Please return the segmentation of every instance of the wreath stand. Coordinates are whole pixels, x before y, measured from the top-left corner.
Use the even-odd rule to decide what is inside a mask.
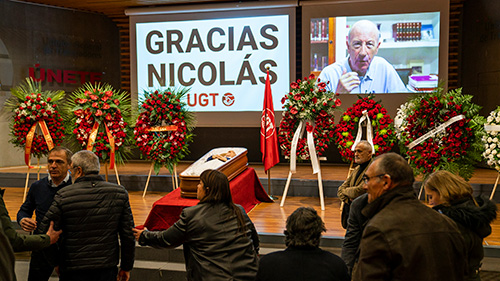
[[[492,191],[489,199],[492,200],[496,190],[500,177],[500,171],[497,175],[497,177]]]
[[[114,168],[114,170],[115,174],[118,185],[121,185],[118,173],[116,166],[116,162],[113,168]],[[105,180],[108,181],[108,166],[106,162],[105,165]]]
[[[175,163],[173,169],[174,173],[172,176],[172,182],[173,190],[177,189],[179,186],[177,172],[177,168],[176,170],[177,165]],[[150,168],[148,176],[145,187],[143,192],[143,196],[142,197],[144,198],[146,194],[150,179],[152,172],[154,168],[154,162],[152,162]]]
[[[37,158],[37,165],[35,166],[31,166],[29,162],[28,164],[28,168],[25,183],[23,199],[23,202],[25,202],[27,195],[28,187],[30,172],[31,169],[37,169],[37,182],[40,178],[40,171],[42,168],[46,168],[46,166],[42,166],[39,164],[40,160],[40,158]]]
[[[323,212],[325,209],[322,179],[321,172],[321,171],[320,169],[317,173],[318,181],[318,186],[320,199],[321,209]],[[287,194],[289,188],[292,175],[295,171],[290,170],[288,176],[287,180],[280,205],[280,207],[283,207]],[[319,167],[319,158],[317,161]]]
[[[308,145],[311,163],[313,170],[313,174],[317,174],[318,180],[318,185],[320,201],[321,209],[323,211],[325,210],[324,197],[322,179],[320,165],[320,160],[317,155],[315,148],[315,145],[312,132],[307,131],[307,143]],[[294,134],[291,146],[290,157],[290,168],[287,180],[280,205],[280,207],[283,207],[287,194],[290,184],[292,174],[296,172],[296,151],[298,141],[304,132],[305,124],[305,120],[301,120]]]
[[[179,128],[178,127],[173,125],[168,125],[170,126],[160,126],[152,127],[148,129],[148,132],[155,132],[153,133],[161,132],[165,132],[169,133],[170,132],[175,131]],[[174,163],[172,179],[173,190],[177,189],[179,186],[176,165]],[[156,162],[152,162],[151,164],[146,183],[143,193],[143,198],[145,197],[150,180],[151,175],[154,168],[154,163]]]

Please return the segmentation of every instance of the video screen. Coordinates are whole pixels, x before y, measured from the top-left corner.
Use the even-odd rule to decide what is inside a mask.
[[[343,94],[413,93],[431,91],[437,87],[439,78],[440,12],[421,12],[417,13],[407,13],[393,14],[310,18],[310,37],[305,40],[310,40],[310,72],[321,78],[325,82],[329,81],[328,89]]]
[[[191,89],[186,101],[192,112],[221,112],[262,111],[267,66],[269,67],[270,81],[273,94],[274,106],[276,110],[281,109],[280,98],[289,90],[290,76],[290,47],[289,14],[272,15],[209,19],[142,22],[136,23],[137,89],[140,101],[143,92],[168,87],[186,87]]]

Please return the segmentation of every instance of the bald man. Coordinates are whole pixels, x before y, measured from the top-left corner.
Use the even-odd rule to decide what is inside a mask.
[[[392,65],[383,58],[376,56],[380,43],[380,33],[377,27],[373,22],[366,20],[360,20],[353,25],[350,30],[348,35],[347,46],[348,57],[342,60],[328,66],[320,73],[319,80],[328,83],[326,89],[341,94],[403,93],[407,91],[406,87]]]

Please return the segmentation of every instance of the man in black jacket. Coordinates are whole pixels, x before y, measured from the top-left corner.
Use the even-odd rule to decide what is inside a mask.
[[[124,187],[112,183],[106,182],[99,176],[100,166],[98,157],[92,152],[84,150],[74,154],[70,168],[74,183],[58,191],[55,196],[52,205],[46,214],[42,224],[42,229],[48,226],[49,221],[54,221],[56,229],[63,229],[60,242],[60,281],[69,280],[73,281],[86,280],[110,280],[128,280],[130,276],[130,271],[133,267],[135,246],[135,242],[132,230],[134,224],[129,202],[128,194]],[[120,270],[116,269],[121,255]]]

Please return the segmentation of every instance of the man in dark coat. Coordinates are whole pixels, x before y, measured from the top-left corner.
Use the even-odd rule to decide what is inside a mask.
[[[338,189],[337,195],[343,203],[342,211],[341,216],[341,224],[344,229],[347,229],[347,224],[351,202],[359,196],[366,192],[363,187],[365,183],[361,180],[372,160],[372,145],[368,141],[364,140],[356,144],[354,152],[354,162],[358,165],[350,174],[346,180]]]
[[[351,276],[352,270],[354,265],[357,260],[359,253],[359,247],[361,240],[363,231],[367,221],[367,218],[362,214],[362,210],[368,203],[368,194],[365,193],[354,200],[351,204],[348,220],[348,225],[347,227],[344,241],[342,245],[341,253],[341,257],[347,265],[348,271]]]
[[[321,233],[326,231],[324,223],[315,210],[307,207],[300,207],[289,216],[286,223],[285,242],[287,246],[286,250],[271,253],[261,257],[257,274],[256,281],[286,281],[303,280],[326,281],[346,281],[350,280],[345,263],[337,256],[319,248]]]
[[[421,203],[416,197],[412,187],[414,180],[413,171],[404,158],[395,153],[387,153],[377,157],[369,167],[364,177],[365,184],[368,194],[368,205],[361,211],[369,220],[364,230],[360,246],[360,253],[358,263],[354,266],[353,279],[365,281],[376,280],[403,280],[408,281],[432,280],[463,281],[467,266],[464,241],[455,223],[450,219],[442,215]]]
[[[55,221],[55,229],[61,228],[63,232],[60,243],[60,281],[99,280],[105,281],[118,280],[128,280],[130,276],[130,271],[133,267],[135,246],[135,242],[132,230],[134,224],[129,202],[128,194],[124,187],[112,183],[106,182],[99,176],[100,166],[98,157],[92,152],[84,150],[73,154],[70,170],[74,180],[73,184],[58,191],[54,197],[54,200],[43,221],[41,229],[45,228],[49,220]],[[116,268],[121,257],[120,271]]]
[[[71,185],[71,177],[68,171],[73,153],[65,147],[58,146],[52,149],[48,154],[47,165],[49,175],[37,181],[31,185],[25,201],[21,206],[17,214],[17,221],[23,230],[29,232],[36,234],[42,233],[39,228],[46,212],[52,204],[53,198],[57,191],[66,186]],[[37,251],[32,251],[31,256],[28,277],[28,281],[48,281],[54,269],[58,262],[50,259],[51,253],[57,250],[57,245],[50,246],[52,247]],[[36,220],[32,219],[33,213],[35,211]]]

